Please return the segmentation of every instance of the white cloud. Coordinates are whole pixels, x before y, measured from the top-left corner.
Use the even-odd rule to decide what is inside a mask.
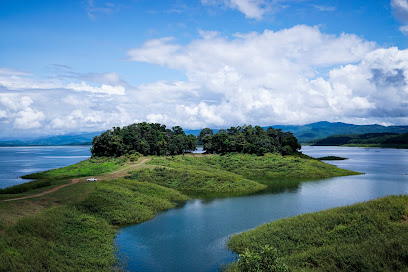
[[[124,87],[119,85],[115,86],[103,84],[102,85],[101,87],[97,87],[91,86],[84,82],[79,83],[81,84],[73,83],[71,83],[67,85],[66,84],[66,88],[71,89],[77,91],[83,91],[85,92],[105,94],[112,95],[124,95],[125,93],[125,89]]]
[[[97,131],[144,121],[164,123],[169,126],[180,125],[184,128],[223,127],[246,124],[262,125],[285,124],[303,124],[323,120],[362,123],[402,124],[408,122],[408,51],[395,48],[377,48],[376,44],[351,34],[331,35],[323,33],[317,28],[303,25],[275,32],[268,30],[261,33],[253,32],[225,37],[215,32],[200,31],[201,37],[184,45],[178,44],[172,37],[147,41],[141,47],[128,50],[130,60],[159,65],[185,73],[186,80],[162,81],[132,86],[123,81],[117,73],[87,74],[65,79],[57,84],[58,88],[42,89],[25,88],[30,80],[35,84],[48,82],[35,79],[35,75],[31,76],[9,74],[2,77],[13,86],[20,84],[21,89],[0,89],[0,114],[2,129],[0,135],[11,134],[15,128],[31,128],[30,133],[55,133]]]
[[[271,3],[267,1],[263,0],[200,0],[203,5],[223,5],[230,8],[239,10],[240,12],[244,14],[247,18],[261,20],[263,16],[268,10]]]
[[[391,0],[391,6],[393,9],[395,15],[398,20],[405,24],[405,25],[400,27],[399,29],[404,35],[408,35],[408,0]]]
[[[211,126],[215,127],[246,123],[266,125],[282,123],[300,124],[322,120],[345,120],[383,122],[399,122],[401,116],[408,116],[404,108],[407,104],[405,78],[408,69],[405,65],[407,52],[396,48],[376,49],[376,45],[352,34],[330,35],[321,32],[318,28],[301,25],[275,32],[267,30],[261,33],[236,34],[233,38],[221,37],[218,33],[202,34],[200,39],[194,40],[183,47],[170,38],[148,41],[139,48],[128,51],[131,60],[147,62],[164,66],[185,72],[188,79],[185,83],[177,82],[179,86],[194,86],[195,98],[189,101],[178,99],[171,99],[172,103],[178,103],[176,110],[162,101],[162,110],[153,113],[158,114],[166,110],[166,116],[172,116],[167,120],[188,126]],[[171,83],[167,82],[159,88],[160,83],[149,84],[154,89],[169,90],[160,97],[169,97]],[[330,71],[328,75],[318,73],[323,68]],[[162,48],[168,48],[156,54]]]
[[[18,113],[14,123],[14,127],[18,129],[33,129],[42,127],[41,121],[42,122],[45,118],[45,117],[44,113],[35,110],[31,108],[28,108],[24,110],[19,112]]]

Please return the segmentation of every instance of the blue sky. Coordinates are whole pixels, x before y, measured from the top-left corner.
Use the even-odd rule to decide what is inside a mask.
[[[407,87],[408,65],[407,37],[408,31],[408,0],[353,1],[349,0],[204,0],[183,1],[149,0],[104,0],[52,1],[0,0],[0,137],[6,138],[30,135],[60,134],[87,131],[95,131],[142,121],[163,123],[169,126],[181,124],[184,128],[223,127],[244,124],[264,125],[283,124],[302,124],[323,120],[365,124],[408,124],[408,91]]]

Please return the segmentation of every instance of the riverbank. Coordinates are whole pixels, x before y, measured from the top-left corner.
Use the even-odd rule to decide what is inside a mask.
[[[310,178],[357,174],[356,172],[344,170],[310,159],[297,157],[272,155],[261,157],[246,155],[214,156],[192,155],[163,158],[154,157],[145,165],[140,165],[133,169],[130,162],[122,163],[114,172],[123,169],[122,175],[99,175],[99,182],[81,182],[63,188],[53,193],[34,198],[0,203],[0,230],[2,237],[0,244],[0,270],[13,271],[73,270],[108,271],[117,261],[114,254],[113,238],[119,226],[138,223],[151,219],[158,213],[181,204],[192,195],[183,191],[206,193],[220,192],[225,193],[252,193],[266,189],[266,185],[249,179],[261,174],[273,177],[283,177],[288,171],[302,175],[304,179]],[[58,179],[58,172],[63,178],[59,182],[69,182],[66,173],[82,167],[72,167],[68,169],[51,171],[46,174],[40,174],[43,178],[48,175],[55,183]],[[36,190],[47,190],[47,186]],[[129,178],[122,178],[130,172]],[[196,182],[188,183],[193,178]],[[76,175],[83,174],[80,170]],[[140,158],[137,163],[146,158]],[[199,174],[193,174],[200,169]],[[12,197],[3,195],[3,198]],[[25,195],[33,192],[27,191]],[[183,179],[183,175],[189,177]]]
[[[233,236],[228,243],[229,248],[236,252],[241,254],[245,252],[250,253],[254,256],[260,252],[262,247],[266,245],[276,248],[280,261],[293,271],[406,271],[408,264],[408,246],[406,242],[408,238],[408,196],[391,196],[375,200],[349,206],[279,220]],[[228,271],[240,271],[239,264],[235,263],[229,267]]]

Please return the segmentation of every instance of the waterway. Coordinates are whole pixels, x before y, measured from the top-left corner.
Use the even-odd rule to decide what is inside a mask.
[[[212,199],[213,200],[196,199],[189,201],[181,207],[160,214],[148,222],[123,228],[119,232],[115,240],[121,260],[127,264],[127,270],[135,271],[219,271],[220,266],[232,262],[236,256],[226,248],[226,242],[232,234],[242,232],[278,219],[361,202],[389,195],[402,194],[408,194],[408,150],[347,147],[318,147],[304,146],[302,152],[313,157],[336,156],[349,158],[343,161],[327,161],[339,167],[365,173],[365,175],[341,177],[305,182],[277,193],[260,194],[248,196]]]
[[[21,179],[20,176],[36,172],[39,172],[71,165],[91,157],[90,146],[37,146],[35,147],[0,147],[0,188],[4,188],[16,185],[30,181],[31,180]]]

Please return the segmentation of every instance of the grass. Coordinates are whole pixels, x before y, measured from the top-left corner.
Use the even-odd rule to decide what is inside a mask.
[[[156,184],[186,192],[220,193],[251,193],[266,189],[267,185],[260,184],[254,181],[246,179],[239,175],[226,171],[215,169],[211,171],[195,169],[190,169],[184,165],[173,168],[169,168],[157,167],[153,169],[145,169],[131,172],[128,178],[137,180]]]
[[[0,198],[7,198],[41,192],[67,182],[69,178],[98,175],[99,181],[90,183],[77,183],[63,188],[53,193],[39,197],[9,202],[0,202],[0,271],[111,271],[117,260],[114,254],[115,248],[112,241],[119,226],[140,223],[153,218],[157,213],[175,207],[197,193],[223,193],[229,195],[240,193],[247,194],[265,190],[267,181],[258,182],[250,179],[272,178],[275,183],[282,184],[291,183],[283,181],[283,177],[311,178],[343,175],[356,173],[325,164],[314,159],[297,157],[283,157],[279,155],[267,155],[263,157],[248,155],[229,155],[223,156],[213,155],[211,156],[180,156],[164,158],[152,157],[147,166],[134,167],[128,178],[120,178],[127,173],[127,158],[104,158],[87,160],[72,166],[26,176],[28,178],[42,178],[21,187],[29,190],[15,195],[3,194]],[[49,180],[50,185],[45,187],[37,186],[43,184]],[[119,169],[124,171],[113,174],[107,174]],[[19,187],[12,189],[18,191]]]
[[[268,245],[276,248],[281,261],[294,271],[407,271],[408,263],[408,225],[407,221],[408,209],[408,196],[392,196],[358,204],[279,220],[261,226],[249,231],[233,236],[228,243],[229,248],[238,253],[243,253],[247,250],[256,252],[261,247]],[[230,267],[228,271],[238,271],[236,263]]]
[[[166,167],[166,169],[145,171],[144,173],[133,173],[133,177],[142,178],[154,182],[160,182],[161,185],[186,191],[205,192],[213,191],[234,193],[239,192],[243,192],[252,193],[258,191],[266,190],[270,192],[276,192],[287,189],[296,188],[303,181],[320,179],[338,176],[353,175],[361,174],[356,172],[338,168],[332,165],[324,163],[306,156],[284,156],[273,154],[267,154],[263,156],[259,156],[246,154],[232,154],[221,156],[217,155],[205,156],[182,156],[162,158],[154,158],[147,164]],[[256,185],[254,182],[260,184],[267,185],[267,188]]]
[[[22,176],[22,178],[29,179],[65,179],[81,177],[89,176],[98,175],[111,172],[118,169],[119,167],[124,165],[127,160],[126,157],[113,158],[103,157],[97,158],[91,158],[70,166],[65,167],[37,173]]]
[[[153,184],[124,179],[119,179],[114,181],[85,184],[92,187],[87,194],[61,205],[55,205],[31,216],[24,216],[14,224],[0,226],[1,237],[0,242],[0,271],[111,271],[116,260],[114,253],[115,248],[113,242],[117,227],[126,224],[136,224],[153,218],[156,213],[174,207],[189,198],[174,190]],[[74,184],[71,189],[65,188],[65,194],[69,193],[73,188],[84,184]],[[1,203],[1,205],[12,205],[16,203]]]

